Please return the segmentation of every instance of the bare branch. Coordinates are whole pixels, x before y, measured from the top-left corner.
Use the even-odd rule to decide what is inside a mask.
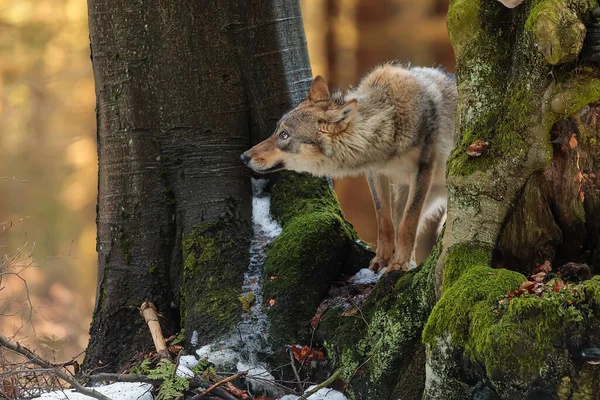
[[[101,400],[112,400],[101,393],[83,386],[75,379],[66,374],[58,368],[54,367],[48,362],[40,358],[32,352],[22,346],[18,343],[13,343],[0,333],[0,345],[8,349],[26,357],[32,362],[43,368],[50,369],[57,376],[72,385],[75,390],[85,395]]]
[[[201,398],[220,386],[226,383],[248,374],[248,371],[243,371],[228,377],[216,383],[201,393],[198,394],[193,397],[192,396],[192,400],[197,400]]]

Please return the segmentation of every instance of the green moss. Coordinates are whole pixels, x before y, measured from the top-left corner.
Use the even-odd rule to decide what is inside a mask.
[[[600,77],[597,72],[591,73],[582,72],[574,74],[568,79],[564,83],[560,83],[555,86],[554,94],[551,101],[551,111],[555,114],[551,120],[552,121],[569,117],[582,108],[589,104],[600,100]]]
[[[291,172],[283,172],[277,179],[271,190],[271,212],[276,219],[280,222],[283,227],[295,217],[302,215],[307,215],[313,212],[328,212],[338,217],[343,219],[343,213],[340,207],[335,193],[325,179],[315,177],[305,174],[299,174]],[[356,233],[351,229],[353,237],[357,238]]]
[[[585,293],[589,300],[592,300],[594,304],[600,308],[600,276],[596,275],[589,280],[584,282],[584,289]]]
[[[148,272],[149,274],[153,274],[157,272],[158,266],[156,262],[152,262],[148,268]]]
[[[330,283],[339,273],[351,244],[348,225],[338,214],[327,211],[315,211],[302,215],[297,215],[286,224],[281,234],[274,242],[268,254],[265,270],[265,275],[277,277],[266,280],[264,288],[265,299],[275,298],[276,304],[269,311],[272,320],[271,333],[279,341],[291,343],[291,341],[297,340],[299,324],[311,318],[321,300],[326,296]]]
[[[199,331],[201,340],[207,341],[224,333],[233,326],[240,316],[238,300],[245,270],[249,259],[248,249],[249,227],[238,221],[221,219],[215,222],[199,224],[188,233],[183,235],[182,244],[183,272],[181,302],[181,317],[185,324],[186,335],[191,335],[195,329]]]
[[[467,245],[460,245],[450,248],[446,256],[443,281],[444,290],[450,287],[460,276],[466,270],[474,266],[489,266],[491,259],[491,255],[492,249],[482,244],[469,244]]]
[[[455,55],[458,59],[461,55],[464,47],[472,38],[473,32],[477,31],[480,24],[480,1],[472,0],[455,0],[450,2],[449,9],[447,15],[447,25]]]
[[[275,304],[268,312],[271,318],[271,328],[270,332],[275,347],[301,340],[310,340],[310,332],[306,324],[313,315],[320,302],[326,297],[331,281],[339,276],[358,237],[352,226],[344,218],[335,194],[325,179],[317,178],[305,174],[281,173],[271,188],[271,212],[283,227],[282,233],[274,242],[268,253],[264,274],[277,278],[266,280],[264,288],[265,299],[275,298]]]
[[[425,377],[424,360],[424,349],[420,342],[421,332],[435,300],[434,287],[434,273],[441,249],[439,242],[423,266],[406,272],[397,272],[387,275],[377,283],[363,307],[361,313],[354,317],[342,317],[340,308],[329,309],[324,314],[317,332],[317,338],[326,340],[327,354],[342,372],[342,378],[350,383],[349,390],[357,398],[420,398],[423,391]]]
[[[423,333],[424,342],[433,346],[438,339],[449,333],[452,344],[470,351],[473,357],[485,365],[487,376],[494,377],[504,376],[515,374],[525,381],[538,378],[542,369],[548,361],[551,353],[556,365],[567,365],[569,361],[568,344],[580,342],[584,336],[586,315],[583,295],[576,291],[573,295],[569,290],[558,293],[550,291],[541,297],[526,294],[512,299],[505,309],[498,308],[498,300],[510,290],[517,289],[525,279],[521,274],[505,270],[496,270],[483,266],[473,266],[461,275],[452,286],[448,288],[434,308]]]

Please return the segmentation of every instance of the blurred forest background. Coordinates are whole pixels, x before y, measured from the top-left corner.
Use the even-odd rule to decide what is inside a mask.
[[[48,359],[64,360],[78,354],[86,347],[96,287],[95,213],[97,189],[97,166],[94,92],[87,23],[87,6],[85,0],[0,0],[0,257],[0,272],[10,264],[19,275],[0,275],[0,331],[39,350]],[[321,74],[334,86],[346,88],[379,63],[391,60],[427,66],[440,66],[454,73],[454,59],[444,22],[449,0],[301,0],[309,51],[314,75]],[[364,177],[335,181],[335,187],[347,217],[366,241],[373,243],[376,239],[376,225],[372,203]]]

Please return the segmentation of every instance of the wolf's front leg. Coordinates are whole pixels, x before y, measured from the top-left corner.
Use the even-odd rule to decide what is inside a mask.
[[[397,230],[395,253],[392,262],[387,271],[398,270],[408,270],[414,250],[417,232],[422,210],[431,185],[433,168],[429,163],[421,166],[409,188],[408,199],[408,203],[405,209]]]
[[[377,216],[378,234],[376,256],[371,260],[369,268],[375,271],[387,267],[393,256],[394,251],[395,231],[391,216],[390,199],[390,182],[388,178],[378,174],[370,173],[367,177],[373,200]]]

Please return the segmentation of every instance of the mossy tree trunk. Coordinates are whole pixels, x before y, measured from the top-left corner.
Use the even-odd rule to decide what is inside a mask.
[[[596,178],[600,172],[599,127],[600,70],[580,55],[591,10],[598,4],[590,0],[566,1],[558,0],[526,1],[512,10],[497,1],[471,0],[452,0],[448,15],[448,26],[457,61],[457,75],[459,98],[457,114],[457,143],[448,163],[449,209],[436,272],[438,300],[424,330],[428,369],[425,398],[437,399],[494,398],[599,398],[600,390],[597,384],[598,367],[587,363],[580,357],[582,349],[598,347],[599,302],[596,278],[585,282],[576,299],[566,300],[562,293],[514,298],[505,308],[496,309],[500,296],[519,287],[537,266],[549,260],[555,268],[569,262],[587,263],[598,273],[600,211],[599,190]],[[466,149],[478,140],[487,142],[490,146],[478,157],[469,156]]]
[[[152,342],[137,308],[144,301],[153,301],[162,313],[164,334],[172,334],[185,327],[188,341],[195,330],[202,345],[231,330],[241,313],[238,298],[249,257],[251,191],[249,170],[240,164],[239,154],[271,133],[279,117],[304,97],[312,79],[298,1],[275,0],[259,2],[215,1],[169,1],[124,3],[116,0],[88,0],[90,36],[97,100],[99,168],[98,237],[99,266],[96,305],[84,367],[118,370],[137,352],[150,348]],[[331,251],[333,255],[315,264],[309,256],[284,263],[300,270],[322,266],[330,280],[354,241],[354,232],[344,220],[330,188],[322,181],[296,177],[296,183],[303,186],[302,196],[316,200],[305,208],[316,219],[312,226],[334,242],[310,242],[315,255]],[[296,203],[297,193],[278,190],[286,179],[273,186],[273,196],[281,198],[279,210]],[[315,308],[326,289],[327,281],[314,285],[319,298],[304,300]],[[291,212],[281,210],[283,223],[293,225]],[[305,253],[309,244],[299,238],[297,250]],[[271,258],[272,269],[278,270],[277,256]],[[283,297],[277,306],[286,309]],[[330,223],[321,230],[319,221]],[[285,230],[281,241],[290,236]]]

